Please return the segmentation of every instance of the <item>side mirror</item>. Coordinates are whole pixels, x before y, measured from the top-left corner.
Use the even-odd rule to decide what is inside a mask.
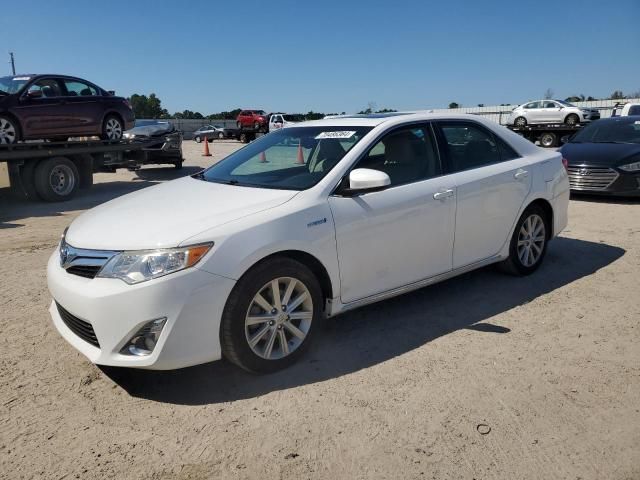
[[[44,95],[43,94],[42,90],[29,90],[27,93],[27,97],[30,98],[40,98]]]
[[[109,90],[107,93],[112,96],[115,96],[115,91],[113,90]]]
[[[359,168],[350,172],[349,177],[349,189],[343,193],[353,194],[358,194],[382,190],[389,186],[391,182],[389,176],[385,173],[379,170],[363,168]]]

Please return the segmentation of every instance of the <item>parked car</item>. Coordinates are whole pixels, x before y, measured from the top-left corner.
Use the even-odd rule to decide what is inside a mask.
[[[259,138],[200,173],[122,196],[83,213],[70,225],[48,263],[48,285],[53,298],[50,313],[60,334],[93,362],[105,365],[154,369],[173,369],[224,358],[250,371],[269,372],[289,365],[308,347],[322,318],[391,297],[494,263],[517,276],[531,274],[543,263],[548,243],[566,226],[570,186],[560,153],[539,148],[494,122],[472,115],[413,114],[392,116],[350,117],[316,121],[281,129]]]
[[[194,141],[198,143],[202,142],[206,137],[208,141],[212,141],[216,138],[221,139],[225,138],[224,127],[217,125],[204,125],[194,132],[193,137]]]
[[[129,140],[147,142],[150,144],[143,149],[143,158],[142,163],[147,164],[173,164],[177,169],[182,168],[183,161],[182,146],[183,135],[181,131],[177,130],[171,122],[159,120],[137,120],[135,124],[134,128],[125,132],[123,137]],[[158,141],[154,143],[149,141],[154,139]]]
[[[521,127],[531,124],[540,124],[563,123],[569,125],[575,125],[596,120],[600,118],[600,114],[596,109],[580,108],[561,100],[537,100],[539,101],[528,102],[513,109],[507,122],[510,125]]]
[[[627,103],[625,104],[617,104],[614,108],[612,112],[612,117],[619,116],[629,116],[640,115],[640,103]]]
[[[0,77],[0,144],[14,143],[21,140],[42,139],[65,140],[69,137],[97,135],[106,140],[119,140],[125,130],[132,128],[134,124],[134,113],[127,100],[103,89],[88,81],[70,76],[46,74],[48,75],[22,75],[6,77]]]
[[[236,122],[237,129],[252,129],[258,131],[266,131],[268,128],[268,116],[264,110],[242,110],[237,117]]]
[[[275,130],[293,125],[305,121],[304,116],[300,114],[290,114],[274,113],[269,115],[269,127],[268,129],[270,132]]]
[[[609,195],[632,196],[640,195],[640,116],[623,116],[598,120],[577,132],[561,149],[561,153],[568,163],[569,178],[572,191],[594,194]]]

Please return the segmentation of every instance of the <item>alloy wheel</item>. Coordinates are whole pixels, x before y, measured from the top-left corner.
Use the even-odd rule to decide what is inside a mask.
[[[266,360],[275,360],[283,358],[291,354],[303,343],[309,332],[313,318],[313,302],[311,294],[306,285],[298,279],[290,277],[281,277],[273,280],[262,287],[253,298],[249,306],[245,319],[245,334],[247,342],[253,353]]]
[[[109,118],[106,123],[105,128],[106,136],[111,140],[119,140],[122,136],[122,125],[117,119],[113,118]]]
[[[525,219],[521,226],[518,237],[517,250],[518,257],[522,265],[526,267],[530,267],[536,264],[541,257],[544,250],[544,246],[546,239],[546,234],[544,221],[538,214],[532,214]]]
[[[17,136],[16,127],[9,120],[4,118],[0,118],[0,144],[14,144],[17,140]]]

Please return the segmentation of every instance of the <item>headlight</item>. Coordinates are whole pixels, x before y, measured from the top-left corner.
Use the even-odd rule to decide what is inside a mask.
[[[628,164],[618,167],[622,170],[629,172],[633,172],[640,171],[640,161],[629,164]]]
[[[127,132],[124,132],[123,134],[123,138],[127,139],[131,139],[135,138],[135,134]]]
[[[153,279],[191,267],[197,263],[212,247],[214,243],[208,243],[179,248],[150,250],[140,251],[124,251],[111,258],[98,274],[97,277],[106,278],[118,278],[129,284],[135,284]]]

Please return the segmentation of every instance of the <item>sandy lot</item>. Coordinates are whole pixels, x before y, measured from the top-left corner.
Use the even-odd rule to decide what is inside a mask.
[[[116,196],[196,171],[239,146],[234,142],[213,143],[214,158],[200,157],[202,147],[185,141],[187,162],[182,172],[163,167],[96,175],[97,186],[64,205],[21,202],[0,194],[0,479],[144,478],[161,479],[254,478],[339,479],[392,478],[461,479],[640,479],[640,202],[575,199],[570,204],[570,227],[551,245],[545,264],[535,275],[522,279],[505,276],[489,268],[332,319],[307,355],[295,367],[263,378],[249,375],[223,361],[174,372],[102,370],[90,364],[58,335],[49,319],[45,264],[63,229],[82,211]]]

